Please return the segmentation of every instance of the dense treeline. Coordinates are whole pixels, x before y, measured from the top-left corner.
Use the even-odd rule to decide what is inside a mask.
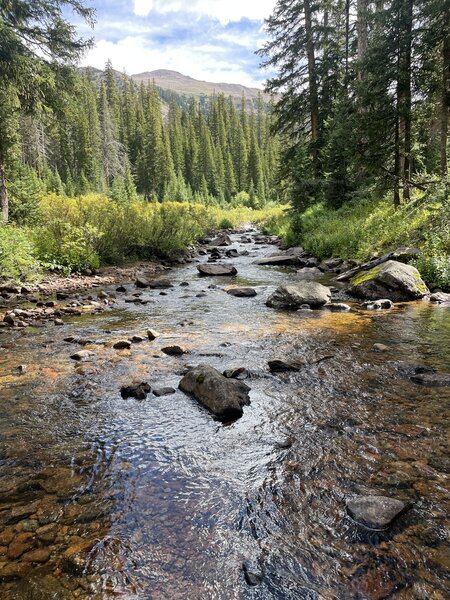
[[[278,147],[277,139],[270,132],[270,111],[261,94],[255,111],[243,97],[238,109],[233,99],[218,95],[202,106],[192,97],[187,106],[173,93],[168,107],[162,100],[159,91],[152,83],[138,86],[125,75],[118,80],[112,65],[107,63],[102,80],[95,82],[86,75],[75,71],[71,72],[69,84],[51,111],[19,112],[17,119],[17,142],[14,155],[7,165],[11,186],[11,204],[10,217],[21,222],[24,217],[31,218],[36,198],[44,192],[54,192],[70,196],[96,192],[108,193],[117,200],[132,199],[139,193],[147,200],[174,200],[225,204],[234,202],[257,208],[277,198],[273,174],[276,170]]]
[[[295,205],[301,209],[313,201],[324,199],[335,208],[355,196],[363,196],[376,188],[378,195],[391,191],[395,205],[409,201],[413,189],[426,190],[432,181],[446,181],[448,194],[448,125],[450,94],[450,4],[444,0],[279,0],[267,26],[270,39],[261,52],[267,65],[276,69],[278,74],[268,82],[268,91],[282,94],[277,106],[277,129],[288,139],[283,163],[286,179],[291,181]]]

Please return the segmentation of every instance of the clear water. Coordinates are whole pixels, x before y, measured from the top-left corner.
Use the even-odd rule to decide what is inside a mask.
[[[293,269],[257,266],[254,261],[275,248],[240,244],[235,236],[235,248],[251,250],[251,256],[233,259],[240,275],[234,280],[197,277],[195,264],[180,267],[168,274],[174,285],[165,295],[144,289],[142,298],[152,301],[146,305],[125,304],[120,294],[115,309],[100,315],[71,318],[63,328],[47,327],[19,332],[0,332],[0,535],[31,533],[30,549],[48,548],[49,559],[39,563],[9,556],[7,546],[0,545],[0,597],[4,600],[86,598],[109,598],[170,600],[437,599],[447,598],[448,548],[446,541],[449,514],[447,438],[449,389],[418,387],[399,371],[403,363],[427,365],[450,371],[450,309],[422,302],[399,305],[393,310],[373,313],[353,307],[351,313],[307,312],[279,312],[265,307],[265,299],[278,284],[297,278]],[[176,388],[187,365],[206,363],[220,369],[245,366],[250,372],[251,404],[234,424],[221,423],[183,393],[140,401],[120,398],[120,387],[135,380]],[[345,500],[366,493],[388,494],[413,505],[386,533],[373,533],[360,529],[346,515]],[[70,355],[79,348],[62,340],[70,335],[94,340],[95,357],[79,375]],[[295,373],[269,375],[268,359],[304,357],[312,363],[326,355],[333,356]],[[113,340],[145,333],[148,328],[159,330],[161,337],[121,352],[111,349]],[[67,563],[66,549],[90,539],[93,547],[78,573]],[[259,296],[248,299],[230,297],[221,288],[232,283],[255,286]],[[160,348],[172,344],[184,345],[190,353],[178,358],[162,355]],[[245,560],[263,580],[253,588],[245,582],[242,565]],[[53,523],[54,540],[37,541],[35,529]],[[385,343],[390,349],[378,355],[371,350],[374,343]],[[25,374],[17,374],[17,365],[28,365]]]

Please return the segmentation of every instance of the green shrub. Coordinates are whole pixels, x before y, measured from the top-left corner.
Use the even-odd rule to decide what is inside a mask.
[[[0,279],[32,280],[38,277],[40,265],[35,256],[34,248],[29,238],[29,234],[28,230],[10,226],[0,225]]]
[[[219,228],[225,230],[229,229],[233,229],[233,224],[229,218],[225,218],[221,220],[219,224]]]

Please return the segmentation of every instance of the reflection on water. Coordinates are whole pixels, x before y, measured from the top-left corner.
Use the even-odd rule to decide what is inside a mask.
[[[230,281],[198,278],[194,265],[179,268],[170,275],[175,286],[165,294],[143,290],[144,305],[127,304],[121,296],[113,312],[71,319],[64,328],[0,333],[0,490],[0,597],[5,600],[95,598],[186,600],[255,600],[423,598],[444,599],[448,556],[445,537],[448,513],[446,439],[449,391],[413,385],[397,368],[406,362],[450,370],[450,310],[423,302],[397,306],[393,311],[370,313],[354,309],[349,313],[308,312],[284,313],[265,308],[265,299],[278,283],[296,279],[294,271],[253,265],[256,256],[273,250],[259,247],[248,256],[235,259],[240,284],[255,286],[259,296],[247,299],[231,297],[219,289]],[[220,369],[245,366],[249,370],[252,402],[240,420],[226,427],[181,392],[164,397],[149,396],[146,401],[122,400],[119,387],[136,379],[158,387],[177,387],[184,367],[204,361]],[[345,514],[345,500],[354,494],[389,494],[413,505],[387,533],[361,531]],[[301,357],[311,362],[325,354],[333,357],[297,372],[271,376],[266,367],[268,359]],[[92,340],[93,361],[74,366],[69,357],[78,347],[62,340],[70,335]],[[146,332],[149,327],[162,333],[156,341],[133,345],[131,350],[117,351],[110,347],[115,340]],[[160,348],[175,343],[188,347],[190,353],[180,358],[164,356]],[[246,583],[242,567],[244,561],[262,582],[253,588]],[[385,343],[390,349],[381,354],[372,353],[373,343]],[[17,365],[27,365],[23,375]]]

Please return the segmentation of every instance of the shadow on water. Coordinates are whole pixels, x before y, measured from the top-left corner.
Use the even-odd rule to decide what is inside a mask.
[[[448,390],[418,387],[402,374],[401,365],[417,363],[450,370],[450,310],[423,302],[402,305],[380,314],[361,311],[354,303],[350,313],[338,314],[325,311],[287,313],[267,309],[264,301],[278,284],[297,279],[293,269],[257,266],[256,257],[272,253],[274,248],[261,247],[232,261],[240,272],[238,278],[199,278],[193,264],[171,271],[172,288],[165,292],[143,290],[141,299],[148,304],[125,303],[123,294],[111,312],[70,319],[64,328],[1,333],[0,384],[0,597],[5,600],[95,598],[211,600],[264,600],[420,598],[444,599],[448,558],[445,537],[448,513],[446,438]],[[250,372],[251,403],[240,420],[225,426],[183,393],[140,401],[120,398],[120,386],[134,380],[147,381],[155,388],[169,386],[176,389],[187,364],[207,363],[219,369],[244,366]],[[355,495],[371,493],[393,496],[413,505],[388,531],[376,533],[361,529],[346,515],[345,500]],[[299,372],[270,375],[266,362],[274,358],[302,358],[309,364]],[[95,353],[91,360],[75,367],[69,357],[78,347],[62,341],[71,334],[94,342],[85,347]],[[111,348],[114,340],[145,333],[149,327],[162,333],[160,337],[120,352]],[[253,298],[235,298],[222,291],[229,284],[252,285],[259,294]],[[160,348],[175,343],[186,347],[190,353],[178,358],[165,356]],[[374,342],[388,345],[387,353],[377,354],[371,350]],[[20,375],[17,365],[28,367]]]

